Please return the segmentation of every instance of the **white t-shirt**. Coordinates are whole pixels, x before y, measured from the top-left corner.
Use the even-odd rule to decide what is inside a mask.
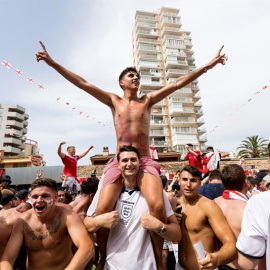
[[[252,196],[247,203],[243,216],[241,233],[238,238],[236,245],[237,250],[242,254],[247,257],[258,259],[262,258],[266,251],[266,259],[267,269],[270,269],[270,191],[266,191],[261,193],[257,195]]]
[[[135,270],[139,269],[146,270],[151,270],[156,269],[156,265],[154,253],[149,232],[142,227],[140,220],[142,213],[149,211],[148,206],[140,191],[133,191],[131,195],[127,192],[122,192],[114,209],[119,211],[120,220],[115,228],[111,229],[107,244],[107,256],[104,270],[111,269],[122,269]],[[170,204],[166,195],[165,196],[163,193],[167,217],[169,217],[174,214]]]

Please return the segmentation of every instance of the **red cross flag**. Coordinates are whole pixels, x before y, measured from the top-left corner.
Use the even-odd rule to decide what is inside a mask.
[[[34,80],[32,78],[28,77],[27,76],[27,80],[32,83],[34,83]]]
[[[69,102],[66,102],[66,105],[69,105]]]
[[[80,115],[84,112],[80,111],[82,112],[79,112],[79,116]]]
[[[40,84],[38,84],[38,86],[40,89],[44,89],[44,86]]]
[[[56,98],[56,101],[59,101],[60,99],[60,97]]]
[[[267,89],[268,87],[269,86],[265,86],[261,89]]]
[[[76,108],[77,107],[73,107],[72,110],[75,110]]]
[[[3,59],[2,63],[6,68],[10,68],[11,66],[12,65],[8,62],[4,60]]]
[[[24,74],[18,69],[15,70],[15,71],[18,76],[22,76]]]

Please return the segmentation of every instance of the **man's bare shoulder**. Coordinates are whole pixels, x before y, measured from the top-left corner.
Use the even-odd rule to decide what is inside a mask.
[[[219,211],[220,209],[216,203],[214,201],[207,198],[203,196],[201,196],[198,202],[198,206],[207,214],[211,213],[213,211]]]
[[[5,220],[5,222],[9,224],[14,223],[17,219],[18,217],[19,219],[20,214],[19,212],[12,208],[11,209],[5,210],[0,211],[0,222],[1,224],[1,220]]]

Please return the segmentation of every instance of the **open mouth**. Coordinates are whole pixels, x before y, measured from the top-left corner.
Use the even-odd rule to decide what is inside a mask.
[[[36,209],[39,211],[41,211],[45,209],[45,206],[36,206]]]

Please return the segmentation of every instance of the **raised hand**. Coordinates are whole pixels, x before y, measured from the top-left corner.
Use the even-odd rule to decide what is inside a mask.
[[[222,48],[223,50],[224,44],[219,50],[215,57],[206,65],[207,70],[208,69],[210,69],[214,67],[219,63],[222,63],[220,64],[225,65],[227,60],[228,60],[228,58],[225,53],[223,54],[221,54]]]
[[[40,51],[36,53],[36,59],[38,63],[40,60],[44,60],[48,65],[50,65],[54,62],[52,58],[49,55],[44,44],[40,41],[39,42],[40,44],[43,49],[43,51]]]

